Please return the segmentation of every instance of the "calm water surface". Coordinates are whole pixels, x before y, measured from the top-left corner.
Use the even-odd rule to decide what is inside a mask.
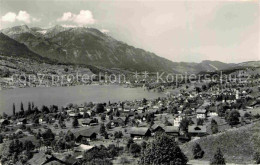
[[[59,87],[50,87],[24,88],[20,88],[4,90],[0,91],[0,113],[5,112],[11,115],[12,111],[12,104],[15,103],[16,107],[16,111],[20,111],[20,103],[23,102],[26,111],[29,101],[34,102],[35,106],[41,107],[43,105],[54,105],[63,106],[69,104],[67,103],[72,103],[81,104],[85,102],[107,102],[109,101],[114,102],[119,101],[140,99],[144,98],[148,99],[152,99],[160,97],[164,97],[166,95],[163,93],[158,93],[150,91],[145,90],[142,88],[125,88],[121,86],[113,85],[88,85],[84,86]]]

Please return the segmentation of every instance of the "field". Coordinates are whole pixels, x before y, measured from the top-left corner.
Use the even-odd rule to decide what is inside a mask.
[[[254,163],[253,158],[254,152],[258,150],[259,152],[260,150],[260,122],[257,122],[243,127],[237,128],[232,129],[225,132],[214,135],[207,136],[197,140],[194,140],[182,145],[181,148],[182,150],[189,159],[189,160],[193,160],[192,153],[192,148],[195,143],[199,143],[202,148],[205,152],[205,156],[201,160],[208,161],[213,157],[214,153],[218,147],[220,148],[223,153],[227,163],[240,163],[238,164],[244,163],[248,164],[249,163]]]

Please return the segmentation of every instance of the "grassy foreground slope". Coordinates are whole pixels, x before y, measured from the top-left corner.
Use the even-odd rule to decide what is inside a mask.
[[[192,150],[192,148],[195,143],[199,143],[204,151],[205,151],[205,154],[202,160],[207,160],[209,161],[213,156],[218,146],[219,147],[220,147],[223,153],[227,163],[246,163],[246,164],[250,163],[254,163],[253,158],[254,152],[256,151],[260,151],[260,122],[257,122],[252,124],[244,126],[245,127],[236,128],[229,130],[225,132],[201,138],[201,139],[191,141],[185,144],[180,146],[185,155],[191,160],[193,159]]]

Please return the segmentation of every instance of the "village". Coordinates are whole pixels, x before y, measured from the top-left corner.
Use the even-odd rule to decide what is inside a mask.
[[[215,134],[224,133],[229,130],[258,122],[260,119],[260,83],[258,74],[252,75],[247,79],[248,74],[243,74],[242,79],[232,81],[219,79],[218,81],[181,84],[177,87],[166,97],[149,100],[145,99],[130,101],[99,103],[88,102],[80,105],[70,104],[65,107],[59,107],[55,105],[49,106],[38,107],[32,102],[28,102],[28,108],[21,103],[20,109],[14,106],[12,115],[3,114],[0,119],[1,131],[0,137],[1,159],[2,164],[65,164],[69,165],[94,163],[99,164],[138,164],[148,143],[152,142],[155,138],[161,134],[165,134],[173,139],[180,146],[190,141]]]

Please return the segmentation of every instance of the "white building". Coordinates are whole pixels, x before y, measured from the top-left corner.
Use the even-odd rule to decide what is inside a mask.
[[[204,109],[197,109],[196,114],[197,112],[197,118],[205,119],[207,117],[206,112],[206,110]]]

